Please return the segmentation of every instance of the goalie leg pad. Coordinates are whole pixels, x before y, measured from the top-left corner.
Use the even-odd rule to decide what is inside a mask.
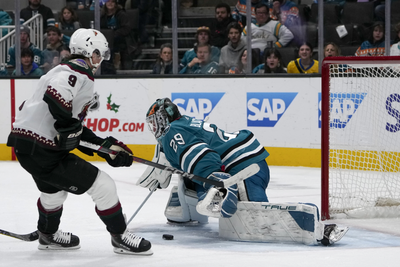
[[[318,210],[315,205],[296,203],[278,203],[256,202],[238,202],[238,211],[230,218],[221,218],[219,221],[219,235],[224,238],[231,240],[265,242],[289,242],[302,243],[308,245],[316,245],[323,235],[323,225],[318,219]]]
[[[196,207],[198,200],[197,193],[193,190],[187,189],[181,176],[179,176],[178,185],[173,187],[168,201],[164,213],[167,219],[170,221],[182,223],[187,222],[196,221],[200,223],[208,223],[208,217],[200,214],[196,211]]]

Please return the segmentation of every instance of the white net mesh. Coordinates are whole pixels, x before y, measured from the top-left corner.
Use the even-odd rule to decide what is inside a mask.
[[[362,64],[332,64],[329,69],[330,97],[329,162],[329,213],[331,217],[341,216],[365,218],[383,216],[382,207],[387,207],[388,212],[393,214],[388,216],[400,216],[400,209],[390,208],[400,205],[400,64],[367,64],[360,62]]]

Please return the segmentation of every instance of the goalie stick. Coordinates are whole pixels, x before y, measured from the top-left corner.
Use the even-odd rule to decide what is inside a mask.
[[[10,237],[12,237],[21,240],[31,242],[29,241],[34,241],[38,239],[39,237],[37,231],[35,231],[31,233],[27,234],[18,234],[10,232],[0,229],[0,234]]]
[[[194,174],[188,173],[172,167],[160,164],[134,156],[134,155],[130,154],[135,162],[142,163],[163,170],[170,171],[175,174],[179,174],[188,179],[195,180],[219,187],[224,188],[228,187],[246,179],[251,176],[257,173],[260,169],[257,164],[253,164],[247,167],[239,172],[233,176],[223,181],[217,181],[208,179],[198,176]],[[81,146],[89,148],[93,150],[114,155],[118,154],[120,152],[109,149],[105,147],[80,140],[80,144]]]
[[[128,221],[127,224],[128,226],[129,224],[137,214],[140,210],[150,197],[153,193],[158,188],[159,182],[158,182],[151,188],[149,193],[141,204],[137,209],[135,212]]]

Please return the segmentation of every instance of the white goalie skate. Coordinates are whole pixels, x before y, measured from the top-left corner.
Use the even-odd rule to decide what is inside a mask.
[[[321,241],[320,239],[321,244],[325,245],[326,246],[331,245],[341,240],[342,237],[346,234],[349,229],[349,227],[344,227],[340,228],[335,224],[326,224],[324,230],[324,237]]]

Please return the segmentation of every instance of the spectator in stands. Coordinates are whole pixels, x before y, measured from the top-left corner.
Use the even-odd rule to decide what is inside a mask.
[[[43,62],[42,51],[32,43],[30,41],[30,31],[29,27],[25,25],[21,25],[20,32],[20,38],[21,50],[25,48],[28,48],[34,53],[33,60],[36,64],[40,66]],[[15,44],[8,49],[7,66],[9,68],[13,68],[16,66],[15,59]]]
[[[217,62],[211,60],[211,47],[209,44],[203,43],[205,44],[199,44],[197,47],[197,57],[196,57],[183,68],[179,73],[182,74],[217,74],[219,71],[219,66]]]
[[[324,58],[327,57],[336,57],[341,55],[341,48],[340,50],[339,46],[332,42],[330,42],[326,44],[324,48]]]
[[[307,42],[304,42],[299,48],[299,58],[290,62],[289,63],[287,69],[287,73],[307,73],[305,74],[314,73],[318,73],[319,71],[319,65],[318,61],[312,58],[313,48],[311,44]]]
[[[247,11],[246,0],[238,0],[238,1],[233,11],[232,10],[232,15],[233,19],[240,23],[242,27],[246,26],[246,17]],[[252,23],[256,24],[255,8],[257,5],[262,3],[268,6],[268,1],[266,0],[251,0],[251,9]]]
[[[324,48],[324,58],[329,57],[336,57],[341,56],[341,50],[339,46],[332,42],[330,42],[326,44]],[[333,73],[346,72],[349,70],[349,66],[346,64],[330,64],[330,71]]]
[[[25,48],[21,50],[21,75],[24,76],[34,76],[39,77],[43,75],[44,74],[37,64],[33,61],[34,57],[34,53],[29,48]],[[16,70],[14,70],[12,74],[12,75],[16,75]]]
[[[62,35],[60,29],[54,26],[49,26],[46,32],[48,43],[45,50],[43,50],[43,59],[44,63],[41,67],[45,73],[46,73],[55,66],[59,64],[60,57],[60,53],[64,45],[65,45],[62,40]]]
[[[29,6],[21,10],[20,15],[20,20],[21,24],[28,20],[38,13],[42,15],[43,21],[43,28],[44,32],[49,26],[54,26],[55,24],[55,20],[54,15],[52,11],[49,7],[46,6],[41,4],[41,0],[29,0]]]
[[[8,13],[5,11],[0,9],[0,26],[3,26],[12,25],[12,20]],[[12,29],[8,30],[10,29],[3,28],[1,32],[0,37],[7,35]]]
[[[149,37],[149,34],[146,27],[152,19],[157,25],[158,15],[153,14],[156,13],[156,8],[158,8],[158,0],[138,0],[136,1],[139,14],[138,19],[138,26],[140,42],[140,46],[143,48],[148,47],[154,47],[154,42],[149,40],[153,37]]]
[[[375,20],[378,21],[385,22],[385,5],[384,1],[378,0],[373,2],[375,3],[375,6],[374,12]]]
[[[400,23],[397,23],[395,26],[394,30],[396,31],[397,36],[395,38],[395,42],[391,47],[390,52],[390,56],[400,56]]]
[[[283,63],[282,62],[282,57],[280,53],[277,49],[273,48],[269,49],[267,49],[264,54],[265,58],[264,63],[260,65],[253,69],[252,73],[262,74],[267,73],[287,73],[287,71]]]
[[[161,44],[160,52],[156,62],[151,73],[152,74],[171,74],[173,73],[172,68],[172,46],[170,43],[166,43],[162,45]]]
[[[247,64],[248,66],[247,57],[247,49],[244,49],[242,53],[237,64],[237,67],[232,68],[229,70],[229,74],[243,74],[247,73]],[[254,67],[258,64],[254,63],[257,62],[257,58],[256,60],[257,55],[254,53],[252,53],[252,68],[250,69],[254,69]]]
[[[59,28],[62,30],[75,30],[80,28],[81,26],[77,15],[74,9],[68,6],[67,6],[63,8],[59,14],[59,20],[58,18],[59,24]]]
[[[270,10],[270,17],[274,20],[276,20],[287,27],[294,35],[294,40],[297,45],[301,44],[305,38],[305,33],[303,29],[301,19],[299,15],[299,10],[298,6],[294,2],[287,0],[273,0],[273,6]]]
[[[372,26],[370,36],[368,40],[364,41],[361,45],[357,50],[355,54],[357,56],[384,56],[385,54],[385,36],[384,31],[385,33],[384,24],[381,22],[375,22]]]
[[[212,22],[210,27],[211,35],[211,45],[213,45],[221,49],[223,46],[227,45],[229,41],[227,28],[230,23],[234,21],[234,20],[231,15],[231,10],[229,5],[225,3],[220,3],[216,5],[215,10],[215,18]]]
[[[63,45],[60,51],[60,55],[59,62],[60,64],[64,59],[68,58],[71,54],[70,48],[69,47],[64,45],[64,47]]]
[[[228,70],[230,71],[227,73],[232,74],[244,74],[246,73],[247,65],[247,49],[244,49],[241,54],[238,60],[237,65],[236,67],[232,67],[232,68]]]
[[[199,45],[210,44],[210,30],[208,27],[202,26],[197,29],[197,32],[195,36],[196,43],[194,44],[194,48],[190,49],[191,50],[186,51],[182,59],[179,67],[181,69],[187,66],[193,59],[197,57],[196,50]],[[219,48],[215,47],[216,46],[211,46],[211,61],[219,62],[220,52]]]
[[[126,70],[132,68],[132,59],[131,55],[137,49],[134,45],[132,29],[129,23],[129,19],[125,11],[122,6],[118,5],[116,0],[104,0],[106,1],[101,10],[101,14],[100,23],[101,29],[112,29],[114,34],[113,51],[111,51],[111,59],[108,61],[103,60],[102,69],[102,73],[111,73],[115,72],[115,66],[118,70],[120,65],[122,69]]]
[[[6,66],[2,66],[1,68],[0,66],[0,76],[8,76],[8,72],[6,68],[4,67]]]
[[[266,48],[279,47],[283,47],[287,45],[293,38],[293,34],[288,28],[277,21],[271,20],[269,13],[269,9],[267,5],[261,3],[255,7],[255,11],[257,23],[256,24],[252,23],[251,26],[252,42],[251,49],[260,49],[260,54],[261,58],[263,57],[262,53]],[[246,36],[247,32],[247,26],[243,31],[243,35]]]
[[[241,33],[242,29],[239,23],[234,21],[229,24],[227,28],[229,40],[230,40],[228,44],[221,49],[221,53],[219,61],[219,71],[224,74],[229,72],[229,70],[236,67],[239,61],[243,51],[246,49],[246,43],[241,38]]]

